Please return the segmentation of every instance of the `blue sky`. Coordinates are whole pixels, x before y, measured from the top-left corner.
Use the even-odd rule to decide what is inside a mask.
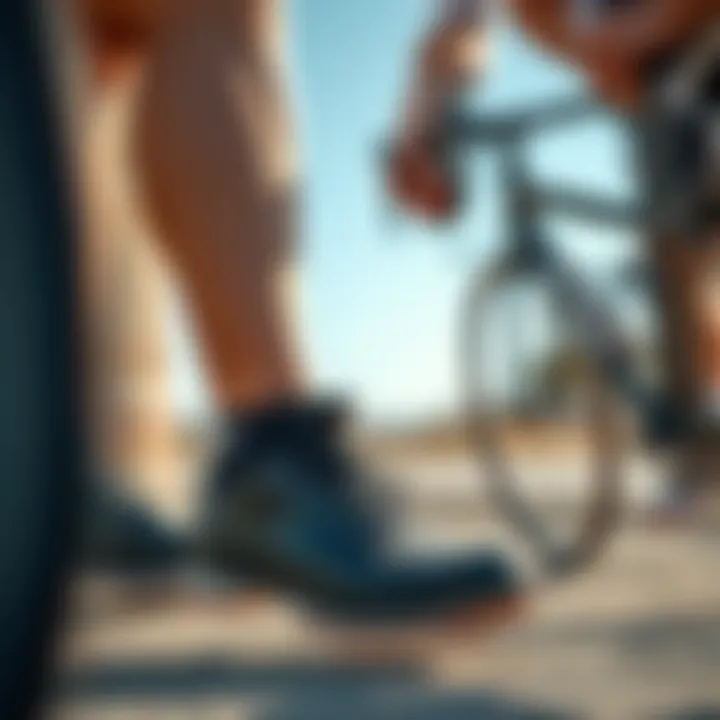
[[[406,78],[411,50],[434,4],[429,0],[293,0],[289,27],[299,135],[305,172],[302,269],[305,292],[302,332],[314,386],[349,394],[367,418],[401,420],[451,412],[457,403],[455,356],[459,300],[471,266],[489,261],[502,236],[502,222],[491,159],[478,156],[472,167],[468,212],[452,227],[439,230],[390,216],[381,192],[376,146],[391,124]],[[624,137],[610,122],[597,121],[544,139],[532,148],[533,166],[538,175],[621,195],[631,192]],[[557,96],[583,87],[576,75],[537,52],[509,27],[502,26],[496,33],[492,71],[473,99],[478,109],[516,107]],[[611,265],[632,246],[627,237],[557,221],[549,223],[565,247],[592,268]],[[195,412],[205,406],[201,377],[186,338],[175,336],[177,401],[184,412]]]

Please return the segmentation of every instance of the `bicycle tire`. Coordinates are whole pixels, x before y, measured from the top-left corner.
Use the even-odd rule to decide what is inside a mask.
[[[462,327],[463,346],[461,356],[467,426],[471,446],[485,480],[489,499],[534,557],[544,575],[558,577],[571,574],[585,567],[598,557],[618,524],[621,510],[621,480],[625,441],[617,431],[617,397],[612,388],[599,384],[598,404],[593,415],[593,441],[595,445],[594,490],[579,512],[581,517],[576,535],[563,543],[559,542],[531,502],[522,496],[511,468],[510,458],[504,457],[498,437],[500,414],[491,410],[486,398],[478,387],[477,369],[482,348],[476,328],[485,326],[485,311],[492,305],[493,295],[514,277],[505,263],[499,263],[489,271],[481,270],[472,277],[465,303]]]
[[[48,689],[53,643],[61,616],[63,590],[72,561],[76,529],[79,525],[82,469],[79,415],[74,225],[68,178],[64,165],[60,115],[40,24],[44,7],[28,0],[7,0],[0,8],[0,291],[0,545],[0,718],[12,720],[37,717]]]

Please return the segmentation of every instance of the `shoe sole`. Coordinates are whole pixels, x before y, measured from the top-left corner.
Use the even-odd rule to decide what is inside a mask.
[[[525,597],[515,596],[496,600],[491,602],[486,601],[463,608],[430,622],[419,621],[411,624],[381,627],[364,625],[341,627],[336,624],[326,630],[327,647],[336,659],[353,664],[370,664],[413,661],[422,662],[423,658],[446,649],[452,649],[486,640],[493,634],[517,622],[526,615],[528,602]]]

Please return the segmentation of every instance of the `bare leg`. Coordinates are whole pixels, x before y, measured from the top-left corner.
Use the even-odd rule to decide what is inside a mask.
[[[196,321],[219,406],[227,408],[252,408],[293,398],[303,391],[281,286],[290,267],[295,171],[278,56],[278,25],[281,8],[279,0],[180,0],[172,5],[149,68],[141,98],[137,128],[137,155],[147,203],[163,242],[178,271]]]
[[[89,239],[96,247],[95,262],[87,272],[99,275],[96,282],[102,294],[92,312],[95,319],[93,337],[102,367],[103,385],[95,391],[105,396],[106,425],[102,451],[112,472],[124,481],[131,481],[147,492],[167,486],[167,481],[176,482],[173,453],[176,427],[171,394],[169,327],[170,294],[164,267],[157,256],[156,247],[133,201],[132,180],[127,161],[127,126],[134,106],[131,77],[124,82],[105,85],[96,93],[91,111],[93,131],[88,137],[93,162],[92,197],[94,208],[101,216],[103,237]]]
[[[716,240],[711,240],[708,249],[702,254],[700,266],[696,270],[695,294],[698,314],[699,376],[702,383],[701,393],[705,400],[710,402],[716,409],[720,409],[720,246]]]
[[[720,270],[720,248],[714,243],[668,241],[655,245],[654,258],[659,273],[662,308],[666,320],[668,350],[670,358],[670,382],[675,387],[685,411],[689,415],[720,389],[720,306],[717,289]]]
[[[670,493],[659,507],[659,520],[672,522],[687,517],[687,511],[700,510],[707,505],[708,489],[716,487],[720,476],[720,457],[718,453],[720,397],[720,304],[718,300],[718,274],[720,270],[720,248],[716,242],[681,242],[669,240],[653,246],[653,256],[659,276],[661,312],[663,317],[669,388],[680,410],[682,422],[693,429],[680,448],[679,462],[672,471]]]
[[[86,361],[93,447],[98,473],[130,480],[144,491],[159,489],[176,470],[172,461],[175,429],[169,386],[170,357],[166,334],[169,297],[162,268],[153,253],[146,230],[132,203],[132,183],[126,160],[128,117],[132,114],[135,83],[149,47],[141,30],[130,31],[129,18],[142,27],[148,27],[148,18],[158,18],[158,4],[147,0],[144,16],[126,2],[115,3],[104,0],[79,0],[73,9],[77,32],[76,49],[85,63],[82,104],[84,130],[77,141],[81,153],[87,227],[82,256]],[[126,13],[118,18],[117,8]]]

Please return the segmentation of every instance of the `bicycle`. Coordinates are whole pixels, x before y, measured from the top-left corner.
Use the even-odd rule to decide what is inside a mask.
[[[505,116],[475,116],[459,113],[449,119],[444,139],[449,156],[476,147],[491,148],[499,155],[501,184],[508,227],[504,249],[489,271],[481,270],[472,278],[465,306],[461,373],[464,380],[470,438],[487,479],[489,494],[508,522],[534,553],[545,573],[556,578],[578,571],[599,556],[619,520],[622,507],[622,473],[625,438],[622,430],[622,403],[633,408],[639,417],[643,440],[663,449],[678,449],[696,424],[684,417],[674,398],[667,397],[643,377],[633,348],[611,308],[590,287],[541,227],[543,217],[549,212],[621,228],[639,228],[653,234],[670,231],[686,235],[719,220],[718,199],[706,196],[689,138],[696,140],[712,121],[712,104],[718,99],[701,96],[708,75],[716,72],[720,49],[720,33],[717,27],[681,61],[669,68],[653,85],[646,111],[626,121],[638,147],[652,163],[647,171],[641,201],[612,201],[596,195],[535,182],[528,171],[527,140],[539,132],[584,119],[600,110],[598,103],[589,97],[572,98]],[[529,500],[521,494],[509,465],[511,459],[502,451],[502,434],[507,431],[507,417],[493,409],[487,393],[479,387],[477,370],[482,349],[476,328],[485,326],[484,314],[497,293],[513,283],[539,279],[549,291],[552,311],[562,316],[562,326],[577,338],[578,350],[593,373],[592,412],[596,469],[594,490],[582,508],[582,520],[570,539],[559,540]]]

